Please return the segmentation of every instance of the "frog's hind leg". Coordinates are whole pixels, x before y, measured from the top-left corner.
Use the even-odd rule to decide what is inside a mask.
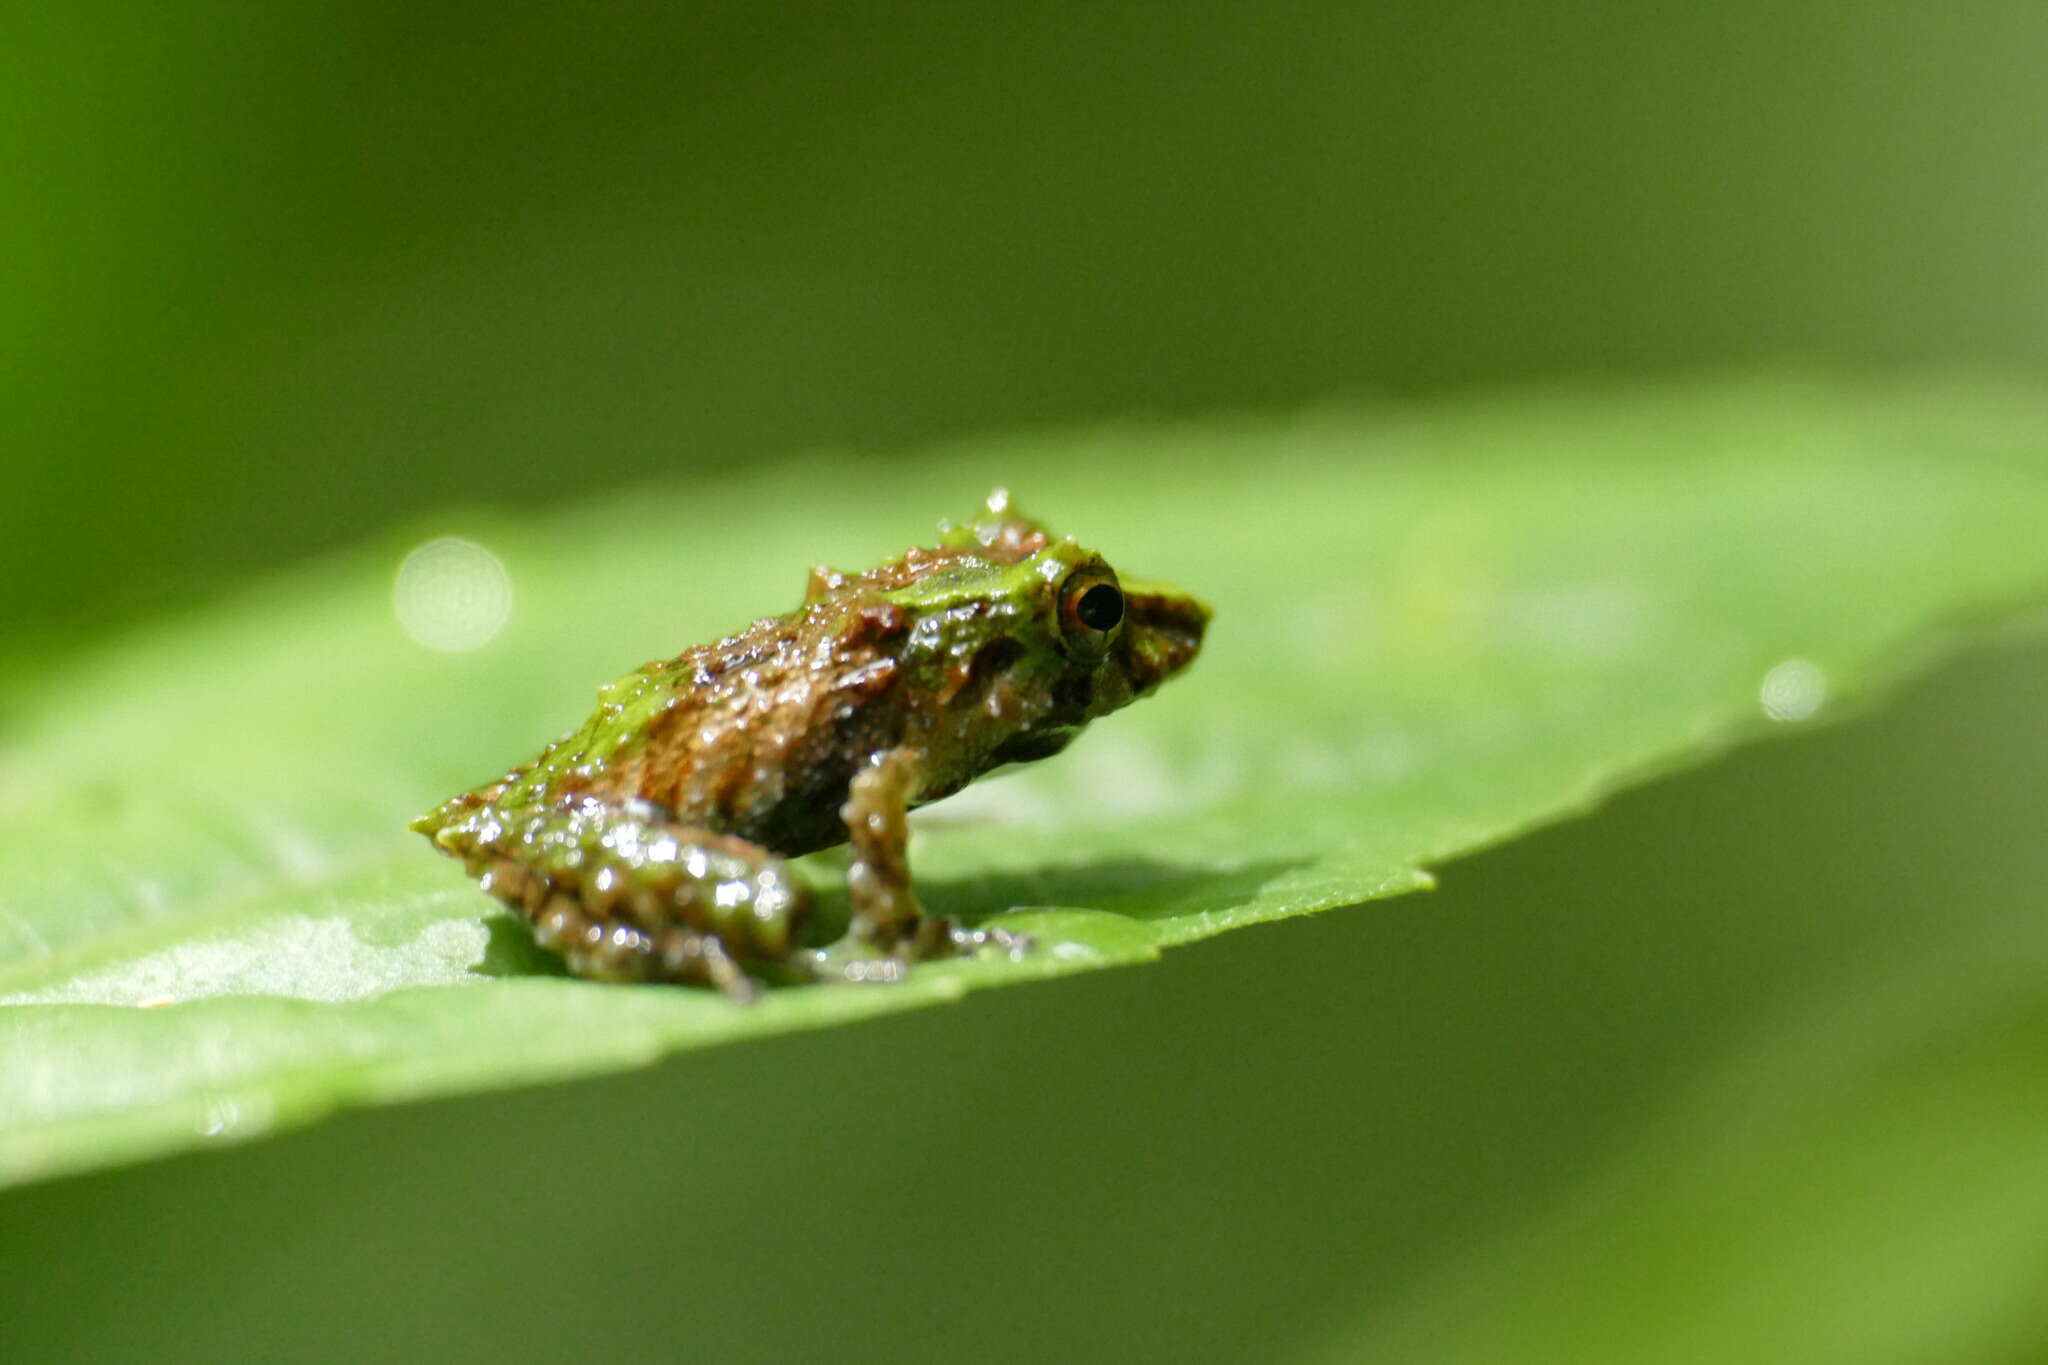
[[[841,813],[848,829],[852,858],[846,875],[851,917],[847,938],[824,952],[824,962],[857,979],[893,979],[907,963],[974,952],[985,947],[999,947],[1015,956],[1029,948],[1029,939],[1001,929],[967,929],[951,919],[923,913],[911,889],[907,856],[907,810],[923,754],[914,749],[896,748],[878,755],[855,775]],[[884,955],[879,962],[866,955],[878,952]]]
[[[594,802],[507,812],[478,812],[482,818],[436,835],[436,841],[460,856],[485,889],[524,916],[542,946],[562,956],[574,974],[602,981],[711,983],[735,1000],[751,999],[757,987],[743,965],[771,963],[795,967],[792,945],[810,910],[809,893],[781,859],[746,841],[679,824],[660,806],[637,800],[614,804]]]

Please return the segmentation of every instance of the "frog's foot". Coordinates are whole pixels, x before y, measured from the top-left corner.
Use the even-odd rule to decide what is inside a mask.
[[[813,980],[867,983],[902,981],[918,963],[999,951],[1010,960],[1022,959],[1032,949],[1031,937],[999,928],[966,928],[949,917],[922,915],[900,936],[882,944],[856,927],[835,943],[812,952],[805,966]]]
[[[995,927],[968,928],[949,917],[925,915],[920,918],[910,938],[916,960],[929,960],[953,956],[974,956],[991,949],[1000,951],[1010,960],[1019,960],[1031,950],[1032,942],[1030,936]]]
[[[749,1003],[760,991],[717,935],[672,925],[652,933],[624,923],[593,918],[575,900],[559,895],[552,897],[532,922],[537,943],[563,957],[573,974],[590,980],[714,985],[736,1003]]]

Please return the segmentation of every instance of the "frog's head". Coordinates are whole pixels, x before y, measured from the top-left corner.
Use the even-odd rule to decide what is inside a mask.
[[[916,614],[909,648],[929,680],[927,697],[951,721],[933,733],[953,740],[959,752],[947,756],[981,768],[1043,757],[1059,751],[1089,722],[1146,695],[1187,666],[1199,651],[1210,615],[1207,605],[1165,584],[1124,580],[1101,556],[1025,517],[998,490],[977,520],[941,526],[940,563],[897,597]]]

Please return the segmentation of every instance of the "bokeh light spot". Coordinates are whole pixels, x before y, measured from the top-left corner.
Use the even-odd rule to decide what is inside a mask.
[[[1764,714],[1773,721],[1786,722],[1802,721],[1814,715],[1827,699],[1828,681],[1825,671],[1817,664],[1809,660],[1795,658],[1785,660],[1774,666],[1764,675],[1759,691],[1759,698]]]
[[[503,562],[487,548],[459,537],[441,537],[422,544],[405,556],[397,573],[392,597],[398,623],[411,639],[427,648],[447,653],[478,649],[495,637],[509,620],[513,604],[512,582]]]

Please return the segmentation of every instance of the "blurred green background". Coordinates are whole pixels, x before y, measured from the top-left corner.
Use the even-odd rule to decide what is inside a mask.
[[[1541,5],[214,5],[17,7],[0,44],[8,212],[0,215],[1,659],[27,671],[42,651],[457,502],[542,506],[630,479],[697,478],[801,449],[846,450],[846,466],[951,434],[1141,411],[1190,413],[1736,365],[2048,367],[2048,9],[2035,4],[1603,3]],[[468,1359],[596,1352],[624,1359],[1332,1359],[2048,1360],[2048,1129],[2025,1083],[2048,1064],[2041,989],[1945,995],[1952,962],[2040,963],[2043,651],[2008,647],[1941,673],[1896,713],[1659,786],[1589,820],[1450,869],[1444,892],[1176,951],[1161,966],[988,996],[962,1008],[681,1059],[645,1075],[346,1119],[252,1149],[61,1182],[0,1199],[0,1351],[10,1359]],[[1795,1067],[1772,1050],[1802,1037],[1826,1065]],[[1835,1088],[1767,1085],[1786,1068]]]
[[[1775,361],[2048,364],[2047,9],[2032,3],[1509,4],[1011,5],[261,5],[15,6],[0,51],[8,212],[0,215],[0,446],[10,497],[0,562],[11,626],[134,610],[457,499],[539,504],[627,478],[699,475],[810,446],[874,453],[965,432],[1115,414],[1280,406],[1328,396]]]

